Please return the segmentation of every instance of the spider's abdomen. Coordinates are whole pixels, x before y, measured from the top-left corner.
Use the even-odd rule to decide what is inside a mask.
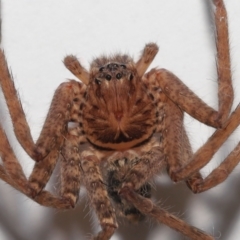
[[[83,111],[83,125],[86,136],[90,143],[98,147],[117,150],[124,150],[136,146],[149,139],[154,132],[155,127],[156,111],[152,97],[148,94],[146,89],[141,80],[137,75],[133,62],[127,64],[123,62],[112,62],[100,66],[102,67],[92,69],[92,78],[87,90],[86,102]]]
[[[145,216],[137,209],[130,203],[125,200],[120,196],[119,192],[127,177],[134,166],[138,161],[137,157],[131,159],[127,157],[122,157],[124,158],[116,159],[115,161],[111,162],[107,172],[106,178],[105,180],[107,184],[107,189],[109,196],[112,200],[117,210],[118,212],[119,210],[120,215],[125,216],[129,221],[134,222],[138,222],[144,220]],[[146,182],[138,189],[137,188],[136,192],[145,198],[151,198],[151,185],[147,182]]]

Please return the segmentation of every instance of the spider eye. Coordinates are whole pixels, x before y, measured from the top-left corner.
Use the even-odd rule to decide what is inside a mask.
[[[122,75],[121,73],[118,73],[116,76],[117,79],[121,79]]]
[[[133,74],[130,74],[129,78],[130,82],[133,78]]]
[[[126,65],[122,64],[120,66],[125,69],[126,69]]]
[[[101,84],[101,81],[99,79],[95,79],[95,83],[99,85]]]
[[[105,79],[106,77],[106,80],[110,81],[111,79],[111,75],[106,75]]]
[[[104,67],[100,67],[99,70],[101,73],[104,69]]]

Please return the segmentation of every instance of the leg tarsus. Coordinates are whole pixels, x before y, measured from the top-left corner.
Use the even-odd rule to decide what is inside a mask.
[[[115,231],[117,227],[118,226],[114,225],[106,224],[107,225],[102,225],[102,231],[99,232],[97,236],[93,237],[93,240],[109,240],[111,238]]]
[[[202,175],[198,172],[196,173],[186,180],[186,184],[190,190],[194,193],[197,193],[198,189],[197,191],[198,187],[197,188],[198,183],[199,183],[203,181],[203,179]]]

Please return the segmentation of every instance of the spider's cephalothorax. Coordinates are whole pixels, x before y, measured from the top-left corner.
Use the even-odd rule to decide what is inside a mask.
[[[111,58],[102,57],[93,61],[90,72],[90,80],[85,97],[85,102],[83,106],[83,127],[89,142],[101,148],[119,150],[128,149],[140,144],[147,139],[154,133],[155,127],[155,121],[156,109],[154,106],[153,96],[147,93],[147,90],[138,74],[135,64],[131,58],[125,55],[117,55]]]

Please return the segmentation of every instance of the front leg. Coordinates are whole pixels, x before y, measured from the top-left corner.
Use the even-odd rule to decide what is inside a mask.
[[[233,90],[231,76],[230,54],[229,50],[228,27],[228,23],[226,10],[224,4],[222,0],[212,0],[216,7],[215,15],[216,37],[217,54],[218,86],[218,112],[208,106],[198,97],[189,89],[175,76],[170,72],[166,70],[162,69],[155,72],[153,69],[147,76],[148,80],[153,84],[157,84],[166,95],[173,101],[184,111],[201,122],[210,126],[217,128],[221,127],[222,125],[227,119],[231,110],[233,99]]]
[[[216,6],[215,16],[216,30],[216,41],[218,53],[217,55],[218,77],[218,90],[219,110],[217,111],[211,108],[206,104],[181,82],[175,75],[168,71],[163,69],[157,71],[153,70],[148,74],[146,76],[146,82],[151,85],[159,87],[170,100],[169,104],[172,100],[175,106],[171,106],[170,113],[167,113],[165,119],[175,114],[181,109],[189,114],[193,117],[207,125],[217,128],[222,127],[222,130],[217,130],[214,134],[200,150],[194,155],[191,153],[184,157],[190,158],[181,165],[178,157],[169,155],[173,155],[175,150],[178,149],[177,145],[173,148],[173,151],[167,151],[167,159],[170,175],[173,180],[176,181],[187,179],[188,184],[193,191],[200,191],[198,190],[194,190],[197,183],[201,183],[203,181],[200,177],[196,177],[191,174],[197,174],[200,169],[208,163],[213,155],[219,148],[233,131],[236,129],[240,122],[239,117],[239,106],[227,121],[227,118],[231,109],[233,97],[233,92],[231,78],[231,72],[229,48],[227,18],[227,14],[222,0],[213,1]],[[173,126],[165,126],[165,137],[168,138],[172,132],[173,140],[177,133],[173,131]],[[173,141],[169,141],[170,144],[167,145],[165,149],[170,147]],[[183,139],[178,139],[182,142],[187,142]],[[188,179],[190,175],[192,179]]]
[[[81,123],[81,114],[79,114],[79,108],[85,89],[85,85],[82,84],[73,80],[62,84],[59,86],[54,95],[49,112],[38,140],[37,139],[36,145],[33,141],[26,118],[12,78],[8,69],[5,57],[3,51],[0,51],[0,82],[9,110],[13,124],[15,134],[19,142],[27,153],[34,159],[38,161],[35,165],[32,173],[30,176],[29,180],[31,187],[31,197],[35,197],[44,188],[50,177],[53,171],[59,156],[59,152],[61,149],[68,131],[68,127],[67,125],[69,121],[73,121]],[[21,189],[20,176],[16,177],[12,178],[23,192],[26,187]],[[80,134],[79,142],[84,142],[86,138]],[[0,145],[3,147],[2,152],[6,152],[5,145],[4,143]],[[10,160],[9,164],[6,163],[5,166],[11,166],[11,158],[5,158]],[[11,169],[6,169],[7,171],[11,171]]]
[[[73,80],[66,83],[61,84],[55,93],[52,101],[51,106],[43,127],[42,131],[38,140],[37,141],[34,152],[35,156],[34,158],[39,161],[35,163],[33,170],[29,178],[30,185],[33,191],[33,196],[35,196],[44,188],[48,181],[54,169],[62,149],[64,150],[66,146],[69,137],[68,132],[68,127],[67,125],[69,121],[75,121],[81,124],[81,117],[79,113],[79,107],[81,98],[85,89],[81,84]],[[85,137],[82,133],[78,133],[78,143],[82,143],[86,141]],[[70,131],[74,134],[74,128]]]
[[[195,192],[200,190],[195,190],[195,185],[201,183],[202,179],[198,172],[203,167],[208,163],[216,152],[239,125],[240,123],[240,104],[231,115],[227,121],[226,120],[222,126],[219,116],[220,113],[209,107],[190,90],[176,77],[171,73],[167,71],[160,71],[160,75],[166,77],[157,80],[163,80],[169,85],[167,86],[169,95],[164,98],[164,115],[165,122],[164,129],[162,129],[162,137],[166,144],[163,147],[168,166],[168,171],[172,180],[177,181],[184,180],[188,180],[188,186]],[[191,115],[206,124],[215,127],[221,126],[193,156],[190,150],[189,154],[184,154],[182,151],[189,148],[188,139],[183,127],[182,109],[183,109]],[[152,71],[147,77],[150,82],[156,81],[156,72]],[[164,92],[166,94],[166,88]],[[161,126],[158,127],[160,130]]]
[[[18,98],[18,94],[15,88],[13,80],[7,65],[7,62],[3,51],[1,49],[0,51],[0,84],[5,97],[6,101],[10,114],[13,124],[15,134],[18,140],[24,149],[28,154],[31,157],[35,156],[34,155],[34,144],[33,139],[31,135],[30,129],[26,120],[26,119],[21,103],[20,99]]]
[[[15,134],[20,144],[32,159],[39,161],[46,157],[52,150],[61,148],[62,138],[67,131],[67,125],[68,121],[72,121],[79,120],[77,109],[79,105],[86,86],[73,80],[66,83],[61,84],[56,91],[53,98],[50,109],[44,124],[43,129],[35,145],[33,141],[28,123],[15,87],[12,77],[8,68],[4,53],[1,49],[0,54],[0,82],[6,101],[13,124]]]
[[[151,85],[156,86],[163,91],[166,96],[172,101],[183,111],[187,113],[199,121],[207,125],[217,128],[221,127],[222,124],[219,118],[219,113],[215,110],[209,106],[192,91],[182,82],[179,78],[169,71],[164,69],[160,69],[158,70],[151,70],[146,76],[146,81]]]
[[[64,135],[66,135],[68,131],[68,127],[67,125],[69,121],[75,121],[80,122],[79,117],[79,107],[82,96],[85,90],[85,86],[78,82],[73,80],[61,84],[55,92],[51,105],[42,130],[38,139],[36,145],[34,152],[34,159],[41,160],[45,157],[54,149],[60,149],[62,144]]]

